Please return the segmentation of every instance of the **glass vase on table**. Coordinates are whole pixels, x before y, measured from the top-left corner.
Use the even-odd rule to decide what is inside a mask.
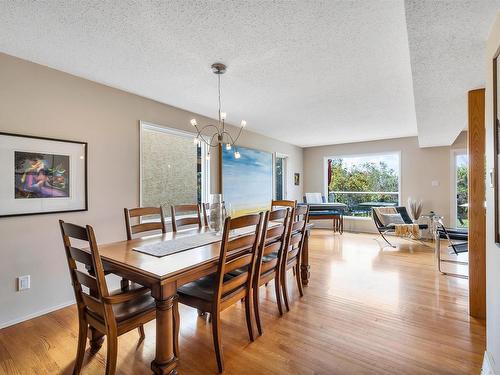
[[[224,203],[222,199],[222,194],[210,194],[209,213],[209,226],[210,230],[214,231],[217,233],[221,233],[223,229],[224,222],[225,216],[225,212]]]

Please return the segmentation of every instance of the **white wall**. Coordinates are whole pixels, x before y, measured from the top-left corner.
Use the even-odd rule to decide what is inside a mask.
[[[189,120],[195,115],[179,109],[6,55],[0,53],[0,131],[82,141],[87,141],[89,145],[89,212],[0,218],[0,327],[71,302],[73,298],[67,267],[57,222],[59,218],[76,223],[93,225],[99,242],[122,240],[126,237],[123,216],[123,208],[139,206],[139,121],[143,120],[157,124],[192,131]],[[240,145],[289,155],[288,190],[290,199],[301,199],[303,186],[293,186],[293,172],[302,173],[302,149],[264,136],[245,131],[241,139]],[[32,286],[30,290],[16,293],[16,276],[31,274]],[[217,159],[213,158],[212,187],[217,188]],[[210,121],[202,116],[197,116],[199,122]]]
[[[324,158],[332,156],[359,155],[364,154],[390,152],[400,152],[401,173],[400,177],[401,193],[401,204],[405,206],[409,196],[423,200],[423,211],[427,212],[431,210],[443,215],[448,223],[451,216],[452,208],[450,197],[452,193],[452,151],[458,149],[467,149],[467,136],[466,132],[462,132],[451,147],[442,147],[420,148],[417,137],[411,137],[374,141],[304,148],[304,192],[324,192],[325,181],[324,176]],[[371,219],[361,218],[345,218],[345,230],[354,231],[374,232],[375,228]],[[437,181],[439,186],[432,186],[432,181]],[[332,225],[327,222],[322,225]]]
[[[487,351],[491,357],[496,374],[500,374],[500,247],[494,242],[494,192],[490,185],[489,180],[486,183],[487,213],[486,240],[486,275],[487,291],[486,295],[487,305]],[[493,104],[493,83],[492,60],[496,52],[500,47],[500,13],[498,13],[487,43],[486,62],[487,69],[486,100],[486,168],[489,172],[493,167],[494,158],[493,151],[493,132],[494,124],[492,102]]]

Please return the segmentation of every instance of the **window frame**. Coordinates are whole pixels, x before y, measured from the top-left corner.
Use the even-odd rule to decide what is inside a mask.
[[[273,153],[273,199],[276,199],[276,187],[277,183],[276,170],[276,161],[278,158],[283,159],[283,174],[282,195],[284,200],[286,200],[288,195],[288,187],[287,189],[288,181],[288,163],[289,155],[277,152]]]
[[[347,158],[362,157],[376,156],[389,155],[398,155],[398,192],[397,190],[398,198],[398,205],[401,206],[402,192],[401,186],[402,176],[402,160],[401,156],[402,154],[401,150],[396,150],[392,151],[381,151],[365,153],[347,154],[337,154],[329,156],[324,156],[323,161],[323,195],[328,202],[328,185],[327,181],[328,177],[328,160],[331,159]],[[344,217],[350,218],[354,218],[358,220],[372,220],[372,217],[365,217],[347,216]],[[395,192],[375,192],[378,193],[397,193]],[[372,192],[364,192],[367,193],[374,193]]]
[[[185,131],[172,127],[156,124],[141,120],[139,123],[139,204],[141,208],[143,205],[143,188],[142,184],[143,170],[143,150],[142,146],[143,142],[143,130],[151,130],[192,139],[194,141],[196,134],[191,132]],[[207,160],[208,146],[202,142],[201,145],[201,172],[202,176],[201,187],[201,202],[208,202],[208,198],[210,193],[210,160]],[[170,223],[170,217],[166,217],[166,221]]]

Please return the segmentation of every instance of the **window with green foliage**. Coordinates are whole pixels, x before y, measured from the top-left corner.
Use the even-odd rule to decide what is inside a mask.
[[[327,159],[327,183],[328,201],[344,203],[348,206],[346,215],[366,217],[371,215],[371,209],[374,207],[395,206],[399,204],[399,168],[399,153],[391,153],[389,154],[378,154],[358,156],[352,156],[332,157]]]
[[[468,228],[468,154],[457,154],[455,156],[456,178],[456,209],[457,227]]]

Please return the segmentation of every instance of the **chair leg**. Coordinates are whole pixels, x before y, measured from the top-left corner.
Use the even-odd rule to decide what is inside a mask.
[[[81,370],[84,357],[87,339],[88,325],[86,321],[82,319],[79,319],[79,329],[78,340],[77,353],[76,357],[73,371],[73,375],[78,375]]]
[[[300,265],[298,261],[297,264],[294,266],[294,270],[296,267],[296,279],[300,297],[303,297],[304,293],[303,292],[302,282],[300,274]]]
[[[108,333],[107,338],[107,351],[106,370],[105,375],[114,375],[116,371],[117,355],[118,343],[116,331],[113,333]]]
[[[275,288],[276,300],[277,303],[280,316],[284,315],[283,314],[282,299],[281,294],[281,290],[280,275],[278,271],[274,279]]]
[[[286,267],[282,272],[281,283],[283,295],[283,297],[285,305],[287,311],[290,311],[288,300],[287,284],[287,280]]]
[[[379,231],[380,234],[387,244],[393,248],[396,248],[396,246],[390,243],[384,235],[383,232]]]
[[[245,298],[245,310],[247,327],[249,335],[250,340],[254,342],[254,336],[252,320],[252,311],[251,290],[249,290],[246,297]]]
[[[220,313],[215,311],[215,316],[211,312],[212,320],[212,327],[214,346],[216,357],[219,372],[222,373],[224,369],[223,359],[222,346],[221,337],[220,324],[221,326],[220,317]]]
[[[180,323],[180,317],[178,303],[177,299],[174,300],[173,309],[173,341],[174,339],[173,345],[173,349],[175,357],[179,358],[179,345]]]
[[[145,338],[145,335],[144,326],[142,325],[138,327],[138,331],[140,336],[139,341],[140,344]]]
[[[253,295],[254,313],[257,327],[259,336],[260,334],[261,336],[263,332],[262,329],[260,317],[259,300],[259,288],[258,283],[254,286],[253,291]]]
[[[124,278],[122,278],[120,282],[121,290],[124,291],[128,290],[130,286],[130,284],[129,280],[128,280]]]

